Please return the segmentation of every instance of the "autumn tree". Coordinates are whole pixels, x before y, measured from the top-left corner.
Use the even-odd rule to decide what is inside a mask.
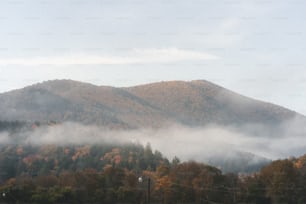
[[[298,188],[297,184],[299,176],[297,169],[295,169],[293,163],[288,160],[278,160],[273,162],[269,165],[263,168],[260,173],[262,180],[266,186],[266,195],[272,198],[273,202],[278,203],[284,202],[285,203],[296,203],[297,201],[296,189]]]

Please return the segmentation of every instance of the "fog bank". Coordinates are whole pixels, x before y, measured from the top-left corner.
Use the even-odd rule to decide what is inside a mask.
[[[169,158],[177,156],[183,160],[188,160],[192,159],[199,160],[206,160],[214,156],[222,155],[227,156],[236,152],[248,152],[260,156],[272,159],[285,158],[291,156],[299,156],[306,153],[306,145],[305,128],[299,122],[294,120],[286,123],[282,126],[282,130],[285,134],[279,137],[269,137],[269,134],[260,137],[256,137],[245,133],[236,128],[213,125],[207,126],[203,128],[194,128],[178,125],[172,125],[168,127],[159,129],[117,130],[109,130],[101,127],[84,125],[76,123],[69,122],[53,126],[49,126],[41,127],[27,133],[20,133],[16,135],[10,135],[7,133],[0,133],[0,144],[21,144],[42,145],[46,144],[67,145],[96,144],[113,143],[118,144],[131,143],[151,144],[152,148],[160,151]],[[249,125],[251,128],[255,125]]]

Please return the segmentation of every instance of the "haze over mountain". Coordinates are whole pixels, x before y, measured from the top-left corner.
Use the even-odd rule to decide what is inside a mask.
[[[203,126],[211,124],[238,126],[249,124],[259,124],[265,126],[276,126],[285,121],[298,117],[303,118],[300,114],[279,106],[251,99],[235,93],[207,81],[202,80],[189,82],[179,81],[162,82],[126,88],[119,88],[103,86],[97,86],[90,84],[69,80],[55,80],[29,86],[22,89],[0,94],[0,120],[48,121],[52,120],[60,122],[69,121],[73,121],[80,122],[84,124],[94,124],[110,128],[131,129],[149,127],[161,127],[176,123],[189,126]]]
[[[306,120],[304,116],[295,112],[279,106],[246,97],[204,80],[193,81],[189,82],[179,81],[162,82],[125,88],[119,88],[104,86],[100,86],[69,80],[55,80],[37,84],[9,92],[0,94],[0,121],[26,121],[32,123],[36,121],[40,122],[55,121],[64,124],[55,128],[43,129],[33,134],[22,136],[20,140],[15,137],[10,138],[4,135],[0,139],[9,144],[19,141],[27,141],[34,144],[44,144],[49,142],[62,145],[67,144],[100,143],[109,140],[128,142],[135,139],[144,143],[150,142],[154,148],[160,150],[170,157],[178,156],[184,160],[194,159],[198,161],[203,161],[231,171],[247,171],[256,169],[270,161],[262,157],[273,158],[284,157],[292,155],[300,155],[305,153],[304,137]],[[288,147],[288,143],[293,145]]]

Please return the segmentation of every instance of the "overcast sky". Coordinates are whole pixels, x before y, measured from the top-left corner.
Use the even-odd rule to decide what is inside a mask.
[[[151,1],[137,0],[0,0],[0,92],[4,92],[47,80],[58,79],[71,79],[93,83],[98,85],[129,86],[152,82],[170,80],[188,80],[205,79],[245,95],[278,104],[306,114],[306,70],[305,66],[306,36],[306,1],[302,0],[158,0]]]

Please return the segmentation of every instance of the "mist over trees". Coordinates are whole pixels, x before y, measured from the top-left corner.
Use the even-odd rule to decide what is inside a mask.
[[[147,203],[149,198],[151,203],[225,203],[229,204],[240,203],[306,203],[305,193],[306,169],[305,157],[274,161],[256,173],[248,174],[223,173],[218,168],[194,161],[182,162],[176,156],[171,160],[167,159],[157,150],[153,151],[150,144],[142,145],[138,143],[128,144],[70,145],[55,145],[8,145],[0,147],[0,163],[1,167],[0,184],[1,202],[10,203]],[[147,186],[150,179],[150,187]]]
[[[160,203],[221,203],[228,204],[245,203],[272,204],[287,203],[293,204],[306,203],[305,192],[306,172],[305,157],[272,161],[266,159],[265,155],[277,157],[291,143],[285,155],[292,152],[297,155],[304,151],[304,128],[305,117],[287,109],[241,96],[205,81],[181,82],[168,82],[128,88],[101,87],[70,81],[51,81],[1,95],[0,148],[0,203]],[[25,122],[13,121],[17,119],[25,120]],[[209,162],[201,163],[203,158]]]

